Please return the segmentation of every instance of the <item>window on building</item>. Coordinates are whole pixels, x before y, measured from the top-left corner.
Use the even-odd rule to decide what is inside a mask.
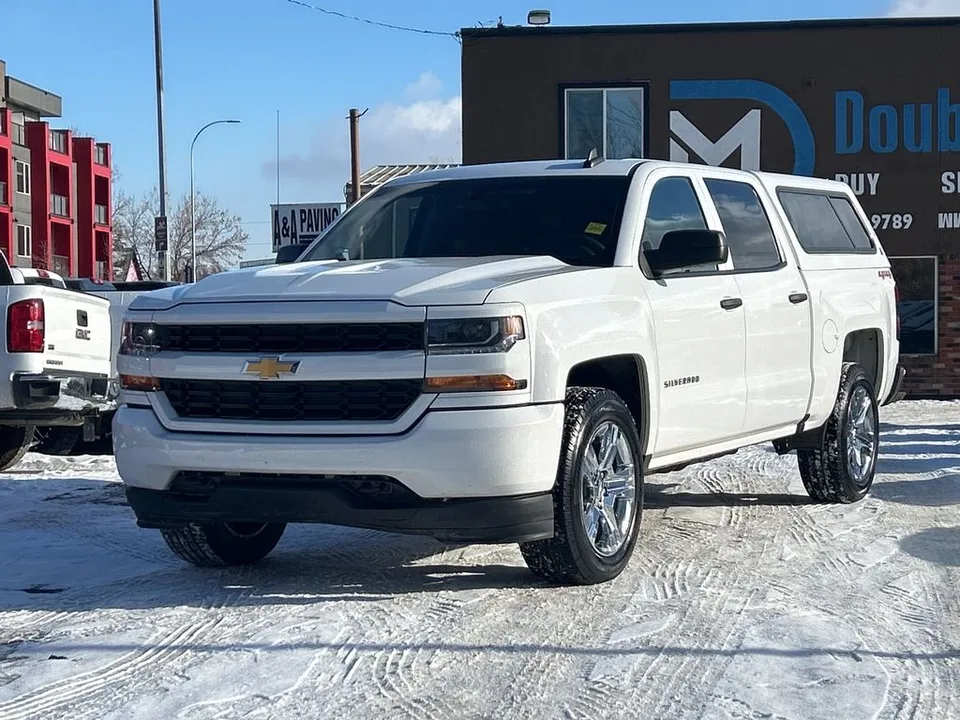
[[[586,88],[566,89],[564,95],[565,158],[586,158],[593,148],[603,157],[610,159],[644,157],[645,103],[645,91],[643,87],[626,87],[622,88]]]
[[[22,194],[29,195],[31,191],[31,182],[30,165],[18,159],[15,163],[16,191]]]
[[[900,323],[900,352],[904,355],[937,355],[938,262],[935,256],[927,257],[891,257],[890,261],[893,274],[898,287],[899,299],[897,310]]]
[[[648,205],[641,241],[641,251],[657,249],[665,233],[672,231],[686,229],[706,229],[707,227],[700,203],[690,179],[686,177],[671,177],[658,180],[653,188]],[[667,272],[666,275],[719,270],[718,265],[704,265]]]
[[[17,255],[23,257],[32,257],[32,227],[22,224],[17,224]]]
[[[26,145],[25,118],[23,112],[14,112],[12,115],[12,120],[13,130],[11,134],[14,143],[24,146]]]
[[[777,267],[782,260],[769,220],[753,187],[746,183],[708,178],[705,182],[709,193],[717,209],[726,238],[734,269],[739,270],[757,270]]]
[[[790,191],[780,190],[778,194],[785,211],[803,249],[808,253],[872,251],[873,245],[867,232],[847,198],[803,191]]]

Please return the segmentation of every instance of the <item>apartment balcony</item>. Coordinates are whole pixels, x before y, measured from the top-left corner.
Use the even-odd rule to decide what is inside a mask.
[[[66,131],[58,130],[51,130],[49,133],[49,146],[50,150],[63,154],[67,154],[67,136]]]
[[[69,210],[69,197],[51,193],[50,197],[51,203],[51,214],[61,217],[68,218],[70,217]]]
[[[94,206],[94,222],[101,225],[108,225],[108,210],[106,205],[98,204]]]

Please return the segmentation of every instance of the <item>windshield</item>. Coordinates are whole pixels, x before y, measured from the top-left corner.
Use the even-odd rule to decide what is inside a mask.
[[[549,176],[451,180],[382,187],[341,217],[299,260],[514,256],[549,255],[571,265],[611,266],[614,260],[621,212],[630,180],[627,176]]]

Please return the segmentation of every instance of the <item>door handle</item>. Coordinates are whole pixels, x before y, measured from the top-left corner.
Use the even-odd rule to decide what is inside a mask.
[[[726,298],[720,301],[720,306],[724,309],[729,310],[734,309],[741,306],[743,302],[741,298]]]
[[[796,293],[791,293],[789,296],[789,301],[794,304],[798,304],[805,301],[809,298],[806,293],[798,292]]]

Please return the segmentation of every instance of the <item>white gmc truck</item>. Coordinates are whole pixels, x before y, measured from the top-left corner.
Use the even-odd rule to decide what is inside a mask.
[[[451,542],[517,542],[530,569],[554,583],[598,583],[621,573],[637,544],[645,477],[770,441],[782,454],[795,450],[807,493],[820,502],[851,503],[865,497],[873,481],[879,441],[878,406],[902,398],[895,288],[887,257],[850,188],[834,181],[643,160],[586,159],[475,166],[417,174],[387,183],[351,207],[293,263],[226,273],[137,298],[126,312],[118,366],[123,389],[113,428],[116,462],[140,526],[160,529],[172,551],[198,566],[257,562],[275,548],[288,522],[314,522],[422,534]]]
[[[54,428],[77,428],[79,432],[89,435],[104,416],[116,408],[116,384],[110,382],[112,335],[108,301],[64,288],[62,278],[57,274],[31,268],[11,268],[0,252],[0,296],[5,309],[1,320],[5,342],[0,357],[0,471],[14,467],[34,443],[36,431]]]

